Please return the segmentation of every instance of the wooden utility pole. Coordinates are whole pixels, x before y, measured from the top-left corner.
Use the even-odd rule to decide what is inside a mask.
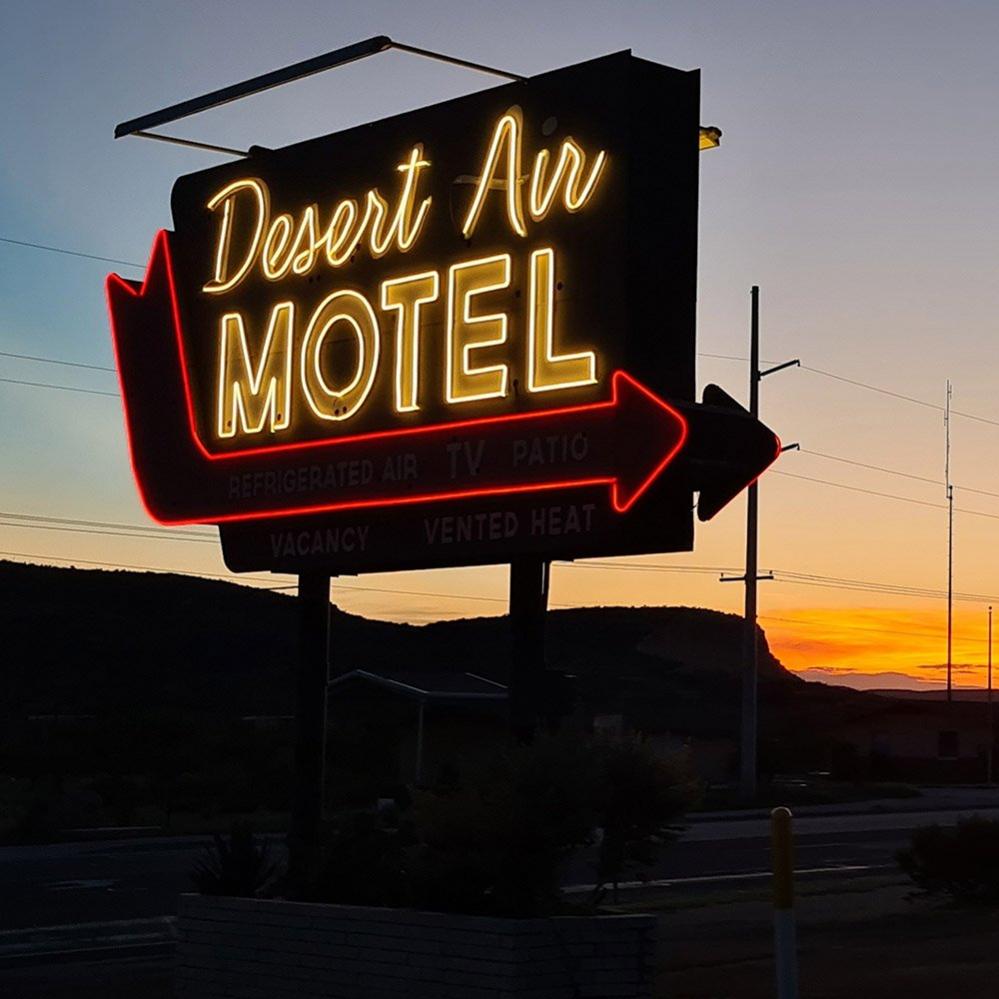
[[[757,618],[758,544],[758,483],[752,482],[747,491],[747,519],[743,653],[741,746],[740,761],[740,791],[742,799],[749,800],[755,797],[757,788],[758,660]],[[753,418],[758,418],[760,370],[759,351],[759,287],[754,285],[751,290],[751,320],[749,410]]]
[[[773,573],[761,576],[758,571],[758,484],[754,481],[747,489],[746,571],[742,577],[721,576],[721,582],[745,582],[744,624],[742,650],[742,701],[740,743],[740,796],[745,802],[755,798],[757,789],[758,699],[757,583],[761,580],[773,580]],[[749,411],[755,420],[759,415],[759,383],[764,377],[793,366],[800,366],[800,359],[789,360],[764,370],[760,369],[759,344],[759,287],[751,287],[751,317],[750,332]],[[795,449],[800,446],[796,443],[783,446],[780,451]]]

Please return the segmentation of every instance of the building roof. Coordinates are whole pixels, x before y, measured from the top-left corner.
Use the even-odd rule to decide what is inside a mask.
[[[501,702],[507,700],[507,689],[504,685],[475,674],[441,669],[437,670],[380,667],[372,670],[357,669],[336,677],[329,683],[331,688],[357,683],[372,684],[403,697],[426,703],[453,703],[469,701]]]

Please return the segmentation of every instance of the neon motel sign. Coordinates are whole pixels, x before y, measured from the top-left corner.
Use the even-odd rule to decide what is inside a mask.
[[[693,543],[693,494],[700,491],[702,514],[712,515],[773,458],[775,436],[734,415],[730,405],[704,406],[694,401],[699,76],[618,54],[281,149],[255,149],[247,159],[180,177],[171,195],[175,229],[158,233],[143,283],[109,276],[107,288],[132,464],[141,497],[152,517],[165,524],[218,523],[227,564],[237,569],[322,567],[334,572],[487,563],[527,554],[546,558],[689,550]]]

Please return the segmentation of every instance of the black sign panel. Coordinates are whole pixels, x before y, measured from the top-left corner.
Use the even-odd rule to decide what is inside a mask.
[[[150,513],[163,523],[218,523],[227,564],[239,570],[312,568],[348,572],[500,562],[526,554],[557,558],[691,549],[693,482],[685,452],[694,387],[698,122],[698,75],[651,64],[622,53],[300,144],[180,178],[173,189],[174,232],[159,234],[144,285],[109,279],[109,297],[135,476]]]

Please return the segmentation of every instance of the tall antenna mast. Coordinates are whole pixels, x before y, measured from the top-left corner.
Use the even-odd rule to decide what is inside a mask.
[[[953,698],[952,683],[952,646],[953,624],[953,516],[954,512],[953,497],[953,487],[950,474],[950,411],[952,392],[952,384],[948,379],[946,389],[946,402],[944,419],[945,431],[945,479],[948,510],[948,577],[947,600],[947,701],[951,702]]]

